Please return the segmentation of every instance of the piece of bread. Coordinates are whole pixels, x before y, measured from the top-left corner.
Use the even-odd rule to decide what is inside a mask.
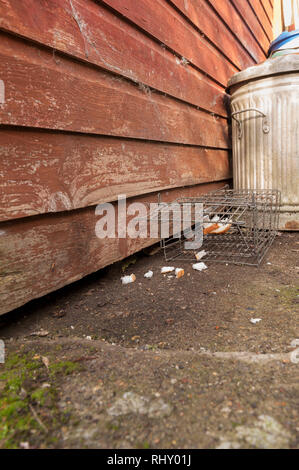
[[[204,230],[204,235],[206,235],[212,233],[213,231],[218,229],[219,228],[219,224],[217,223],[209,223],[211,224],[206,224]]]
[[[176,278],[179,279],[183,277],[185,273],[184,270],[184,269],[177,268],[175,272],[176,272]]]
[[[163,274],[167,274],[172,272],[175,271],[175,267],[165,267],[161,268],[161,273]]]
[[[136,277],[135,274],[133,274],[129,276],[125,276],[121,278],[122,284],[126,285],[129,284],[134,283],[136,281]]]
[[[219,226],[218,221],[219,223],[220,219],[219,216],[215,215],[211,220],[210,223],[205,223],[204,226],[204,232],[203,230],[204,235],[206,235],[210,233],[214,230],[216,230]]]
[[[196,254],[195,253],[195,257],[198,262],[204,257],[207,255],[207,252],[203,250],[203,251],[200,252]]]
[[[233,224],[219,224],[219,227],[211,232],[209,233],[213,234],[222,235],[228,232],[230,229],[232,225]]]

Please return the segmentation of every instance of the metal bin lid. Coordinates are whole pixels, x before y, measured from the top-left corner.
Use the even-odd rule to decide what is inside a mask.
[[[230,79],[228,83],[228,87],[230,88],[243,82],[246,82],[275,75],[288,73],[295,72],[299,73],[299,54],[291,54],[269,59],[262,63],[248,68],[247,69],[236,74]]]

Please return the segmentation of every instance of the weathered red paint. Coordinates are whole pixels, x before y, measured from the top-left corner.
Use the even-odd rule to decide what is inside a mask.
[[[272,26],[266,13],[265,12],[264,8],[263,8],[260,0],[248,0],[257,17],[260,24],[262,28],[265,32],[269,41],[271,41],[273,36],[272,27]]]
[[[222,14],[222,9],[230,13],[230,20],[228,25],[230,29],[226,26],[213,8],[211,4],[205,0],[198,0],[195,2],[191,0],[171,0],[171,3],[175,6],[211,41],[216,45],[223,54],[226,57],[237,67],[242,70],[251,65],[253,60],[257,63],[263,58],[261,51],[258,45],[250,39],[248,42],[249,47],[244,47],[242,41],[246,41],[246,36],[248,36],[246,29],[237,13],[233,14],[234,12],[231,6],[227,7],[223,1],[219,5],[219,13]],[[238,28],[242,27],[242,36],[235,35],[235,22]]]
[[[186,147],[150,142],[141,142],[89,136],[61,134],[45,132],[6,130],[0,133],[0,154],[3,196],[0,209],[0,221],[53,212],[74,210],[102,202],[117,200],[118,194],[125,194],[129,197],[166,189],[224,180],[231,177],[228,159],[228,151],[222,151],[190,146],[186,157]]]
[[[118,194],[127,194],[131,201],[157,201],[157,190],[162,192],[164,200],[170,201],[179,196],[190,196],[221,187],[230,179],[229,151],[230,147],[225,88],[228,80],[236,71],[264,60],[269,43],[272,5],[270,1],[220,0],[168,0],[50,0],[0,0],[0,78],[5,84],[5,102],[0,105],[0,298],[0,314],[61,287],[151,244],[155,240],[98,240],[95,235],[95,207],[99,202],[116,201]]]
[[[260,35],[259,39],[255,39],[255,33],[249,28],[248,21],[249,16],[254,15],[247,3],[246,8],[247,16],[243,14],[242,5],[237,0],[236,4],[231,0],[225,2],[222,0],[209,0],[209,2],[225,23],[227,28],[238,38],[238,40],[247,51],[254,57],[258,59],[258,62],[265,60],[266,56],[268,43],[265,39],[264,34]],[[253,18],[251,24],[253,20],[255,26],[257,26]],[[239,9],[236,8],[237,5]]]
[[[269,23],[271,27],[271,31],[272,29],[273,18],[274,12],[273,6],[270,1],[271,0],[260,0],[266,14],[268,18]]]
[[[37,55],[35,46],[26,44],[3,34],[1,38],[0,65],[0,74],[6,86],[6,101],[0,108],[0,119],[2,124],[77,132],[92,134],[134,138],[222,148],[229,147],[226,119],[217,118],[188,105],[157,94],[120,79],[116,80],[102,72],[60,56],[58,63],[53,60],[52,52],[40,50]]]
[[[48,293],[127,256],[157,241],[152,239],[118,239],[100,240],[95,235],[95,224],[100,217],[96,217],[94,207],[89,207],[81,210],[55,214],[51,216],[28,217],[24,219],[1,224],[0,243],[0,252],[2,256],[0,294],[0,314],[17,307],[32,299]],[[209,185],[204,185],[181,189],[170,190],[162,195],[164,201],[172,201],[178,197],[194,195],[222,187],[224,183],[214,183]],[[157,194],[140,198],[138,202],[157,202]]]
[[[258,44],[260,44],[266,55],[268,50],[269,44],[269,39],[266,34],[259,21],[257,15],[249,3],[249,0],[229,0],[245,23],[250,31],[252,39]],[[222,3],[221,0],[211,0],[212,4],[216,1],[223,5],[223,1]]]
[[[188,22],[183,19],[181,15],[167,5],[167,3],[161,0],[137,0],[125,0],[102,0],[104,4],[109,5],[128,19],[160,41],[164,45],[175,51],[195,66],[204,71],[210,76],[225,86],[227,85],[227,78],[235,73],[238,69],[225,59],[221,53],[210,45],[210,43],[203,38],[196,32]]]
[[[72,57],[91,63],[116,74],[129,79],[136,84],[144,85],[220,115],[226,116],[227,112],[223,104],[224,88],[219,86],[204,74],[184,63],[178,64],[178,59],[169,51],[162,47],[153,40],[144,36],[138,29],[124,22],[104,7],[91,0],[72,0],[73,10],[70,3],[59,0],[44,1],[26,0],[22,2],[18,0],[6,0],[5,4],[0,1],[0,28],[23,36],[67,54]],[[25,10],[35,12],[36,20],[30,15],[24,13]],[[53,61],[58,59],[53,54]],[[79,24],[83,25],[80,31]],[[88,30],[84,25],[88,25]]]

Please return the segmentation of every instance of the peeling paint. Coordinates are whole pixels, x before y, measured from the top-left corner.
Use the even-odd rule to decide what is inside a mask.
[[[85,25],[84,21],[81,20],[78,14],[73,5],[72,0],[69,0],[70,5],[72,10],[72,13],[73,17],[77,24],[83,38],[85,44],[86,44],[86,40],[85,36],[84,31],[87,25]],[[88,50],[86,46],[86,45],[85,46],[85,54],[87,58],[89,57]]]
[[[71,201],[68,195],[59,191],[51,195],[48,203],[49,211],[52,212],[56,212],[58,207],[57,206],[62,204],[65,209],[69,210],[73,209]]]
[[[4,104],[5,102],[5,86],[4,81],[0,79],[0,104]]]

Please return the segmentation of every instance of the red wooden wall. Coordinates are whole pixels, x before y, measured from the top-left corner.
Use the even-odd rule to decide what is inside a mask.
[[[0,107],[0,312],[4,313],[32,299],[59,288],[126,256],[152,242],[148,240],[120,240],[100,241],[95,236],[95,204],[114,200],[121,194],[143,201],[156,200],[158,190],[162,192],[164,200],[171,200],[180,195],[192,195],[219,187],[231,178],[227,113],[225,89],[228,79],[238,71],[264,60],[272,33],[273,0],[0,0],[0,78],[5,84],[5,101]]]

